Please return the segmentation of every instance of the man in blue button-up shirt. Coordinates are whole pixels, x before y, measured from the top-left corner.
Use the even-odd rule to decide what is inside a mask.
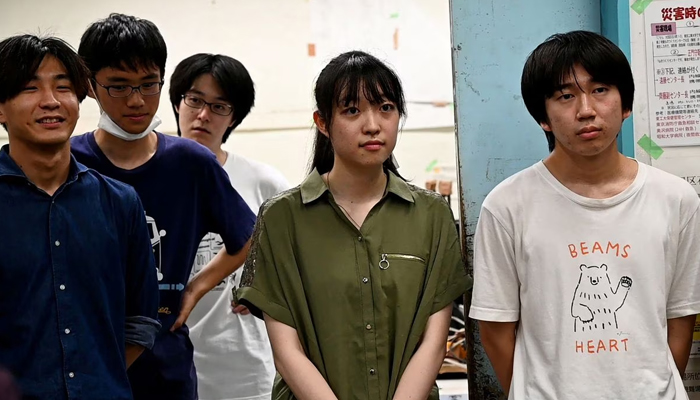
[[[0,363],[14,374],[26,399],[132,399],[126,370],[144,349],[152,346],[160,325],[157,321],[158,293],[156,270],[144,210],[133,188],[101,175],[79,163],[71,156],[69,139],[78,119],[80,101],[85,98],[88,88],[88,72],[76,53],[60,39],[23,35],[0,41],[0,122],[9,133],[9,144],[0,151],[0,333]]]

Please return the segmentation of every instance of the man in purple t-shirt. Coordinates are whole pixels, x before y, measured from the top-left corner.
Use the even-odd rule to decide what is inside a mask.
[[[83,34],[78,51],[92,73],[92,96],[98,103],[102,112],[97,130],[72,138],[72,150],[77,160],[103,174],[133,186],[141,198],[149,225],[158,270],[160,297],[159,317],[163,327],[152,350],[146,351],[128,371],[135,399],[197,399],[197,389],[192,346],[185,323],[189,314],[200,298],[242,264],[247,254],[255,217],[244,201],[232,187],[226,174],[210,151],[195,142],[159,133],[154,130],[160,121],[156,115],[162,88],[167,51],[161,34],[152,22],[120,14],[112,14],[107,18],[94,23]],[[188,283],[190,272],[199,243],[206,232],[216,232],[222,237],[226,250],[221,252]]]

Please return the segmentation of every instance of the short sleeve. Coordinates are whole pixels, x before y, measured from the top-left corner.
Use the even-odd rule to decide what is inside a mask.
[[[201,193],[204,200],[203,205],[208,224],[205,231],[219,234],[224,242],[227,253],[232,255],[237,253],[248,241],[252,233],[255,222],[255,215],[245,201],[232,186],[229,177],[213,156],[206,159],[205,167],[205,181],[206,187],[202,188]]]
[[[439,311],[467,292],[472,286],[472,280],[467,274],[466,265],[461,250],[458,233],[451,211],[446,202],[440,199],[443,204],[439,205],[439,209],[437,217],[438,225],[435,231],[438,236],[434,239],[437,244],[432,259],[433,266],[432,271],[439,273],[438,285],[431,312],[433,314]]]
[[[237,301],[247,307],[258,318],[263,319],[263,313],[291,327],[295,327],[291,312],[284,296],[284,291],[271,246],[270,236],[265,223],[264,210],[261,209],[260,215],[256,224],[251,249],[246,260],[241,278],[240,288],[236,290],[235,296]]]
[[[487,208],[482,207],[474,239],[474,287],[469,317],[478,320],[497,322],[515,322],[519,320],[520,309],[519,292],[520,285],[515,263],[515,252],[513,237]]]
[[[147,348],[151,348],[155,340],[156,335],[160,329],[160,325],[157,320],[158,316],[159,295],[157,274],[151,242],[144,211],[136,193],[132,191],[133,195],[129,212],[128,220],[130,227],[127,239],[126,277],[125,338],[127,343],[140,345]]]
[[[677,318],[700,313],[700,249],[697,244],[700,240],[698,208],[696,205],[694,212],[679,234],[678,251],[670,289],[668,294],[667,311],[667,319]]]

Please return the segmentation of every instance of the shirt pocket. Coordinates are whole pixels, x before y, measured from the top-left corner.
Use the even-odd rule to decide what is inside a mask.
[[[409,254],[389,253],[381,253],[380,258],[379,269],[385,270],[389,268],[392,261],[400,260],[401,261],[413,261],[425,264],[425,260],[421,257]]]
[[[405,251],[392,251],[386,250],[381,253],[379,258],[378,267],[381,278],[382,288],[386,295],[398,306],[418,305],[423,292],[425,280],[427,265],[425,258]]]

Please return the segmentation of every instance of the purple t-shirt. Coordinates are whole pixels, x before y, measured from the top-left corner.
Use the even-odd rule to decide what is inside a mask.
[[[157,133],[158,141],[156,153],[144,164],[132,170],[121,169],[112,164],[97,145],[94,134],[91,132],[71,138],[72,153],[79,162],[107,176],[133,186],[141,199],[145,210],[157,267],[159,271],[160,305],[159,318],[163,326],[151,354],[144,354],[129,370],[130,379],[134,370],[160,369],[159,380],[172,381],[166,385],[172,390],[179,386],[175,381],[182,379],[184,386],[177,390],[191,391],[191,383],[196,388],[196,381],[188,383],[194,370],[191,354],[192,348],[185,326],[175,333],[167,332],[178,317],[183,291],[188,281],[199,244],[203,236],[210,231],[220,234],[229,254],[234,254],[240,250],[251,236],[256,217],[231,185],[226,172],[222,169],[213,153],[203,146],[193,141]],[[137,379],[131,379],[137,399],[138,387]],[[142,368],[139,364],[150,364],[149,360],[155,364]],[[166,393],[161,391],[157,394],[161,396]]]

